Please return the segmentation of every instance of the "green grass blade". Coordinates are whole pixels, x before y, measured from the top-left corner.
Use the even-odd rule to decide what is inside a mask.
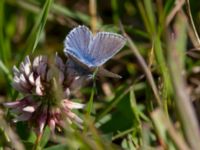
[[[91,93],[89,101],[87,105],[87,109],[85,110],[87,110],[87,114],[85,115],[89,116],[90,116],[90,115],[92,111],[93,106],[94,96],[95,90],[93,86]]]
[[[144,4],[147,16],[149,21],[149,25],[151,29],[153,35],[154,32],[155,34],[156,28],[155,13],[154,14],[153,8],[152,1],[148,0],[144,0]]]
[[[146,29],[149,34],[152,32],[151,29],[152,28],[148,25],[150,24],[148,18],[143,4],[142,1],[138,0],[137,3],[140,13],[142,19],[144,23]]]
[[[37,19],[35,24],[28,38],[25,48],[23,55],[21,57],[19,62],[22,61],[22,60],[26,55],[27,54],[31,52],[33,53],[35,50],[40,38],[41,34],[44,29],[44,27],[46,23],[49,12],[53,2],[53,0],[47,0],[45,3],[43,8],[38,17],[38,19]]]
[[[87,115],[86,113],[87,117],[89,117],[92,111],[93,107],[94,95],[95,93],[96,83],[95,79],[98,69],[97,67],[94,71],[93,75],[92,73],[93,83],[93,87],[91,93],[89,102],[88,102],[86,110],[87,110]]]
[[[4,63],[6,61],[5,57],[5,53],[4,38],[4,33],[3,35],[4,31],[4,28],[3,30],[4,24],[4,4],[5,2],[6,1],[2,0],[0,2],[0,58]]]
[[[60,5],[54,4],[52,7],[52,11],[56,13],[56,14],[63,15],[67,17],[69,17],[73,19],[77,19],[80,20],[85,24],[89,25],[90,23],[90,17],[87,15],[78,11],[72,11],[69,9]]]
[[[83,13],[77,10],[71,10],[68,8],[58,4],[53,3],[52,6],[50,14],[48,15],[48,19],[51,20],[57,20],[57,16],[62,16],[67,18],[70,19],[70,18],[73,19],[79,20],[85,24],[88,25],[90,24],[90,19],[91,17],[86,14]],[[18,0],[20,1],[7,0],[6,2],[11,5],[16,5],[21,8],[33,13],[36,14],[40,12],[40,3],[36,1],[30,0]]]
[[[0,71],[1,69],[4,74],[5,74],[9,81],[13,80],[12,79],[12,78],[11,74],[9,70],[1,60],[0,61]]]

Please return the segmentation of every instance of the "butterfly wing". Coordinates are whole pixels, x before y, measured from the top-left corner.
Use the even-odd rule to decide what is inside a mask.
[[[102,65],[112,57],[125,45],[126,41],[126,39],[122,36],[118,34],[106,32],[100,32],[90,41],[89,46],[89,51],[88,51],[90,58],[90,67],[97,67]]]
[[[89,49],[88,51],[89,44],[92,39],[92,34],[90,30],[85,26],[79,26],[70,31],[70,32],[66,37],[65,41],[64,42],[64,53],[70,56],[70,58],[71,58],[77,61],[86,65],[90,64],[90,63],[87,59],[88,56],[89,58]]]

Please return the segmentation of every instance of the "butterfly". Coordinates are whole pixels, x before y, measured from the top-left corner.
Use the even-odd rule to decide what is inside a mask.
[[[118,34],[114,33],[106,32],[99,32],[95,35],[93,36],[91,32],[86,26],[82,25],[75,28],[67,35],[65,40],[64,43],[65,47],[64,50],[65,54],[67,54],[77,61],[89,67],[89,68],[94,67],[98,67],[102,65],[116,54],[125,44],[126,43],[126,39],[122,36]]]
[[[71,30],[67,36],[66,37],[64,43],[64,52],[69,58],[69,65],[74,71],[78,72],[86,72],[87,74],[87,70],[92,71],[96,68],[98,68],[97,76],[98,75],[102,76],[101,75],[113,77],[120,77],[120,76],[110,72],[102,67],[101,66],[105,63],[124,47],[124,46],[126,42],[126,38],[118,34],[109,32],[99,32],[95,35],[94,36],[90,30],[86,27],[86,26],[82,25]]]

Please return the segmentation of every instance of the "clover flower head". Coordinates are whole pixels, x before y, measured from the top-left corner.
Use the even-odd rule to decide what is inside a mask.
[[[26,57],[24,61],[20,65],[18,69],[15,65],[13,68],[14,75],[13,86],[16,90],[24,94],[23,98],[17,101],[4,103],[5,106],[12,109],[11,111],[17,114],[17,116],[14,120],[14,122],[21,121],[29,121],[31,126],[33,126],[37,134],[41,135],[45,126],[48,125],[53,132],[56,126],[62,126],[65,119],[71,122],[73,121],[81,125],[82,121],[74,112],[73,114],[72,109],[81,109],[85,106],[79,103],[73,102],[66,98],[65,93],[68,89],[65,85],[65,71],[66,67],[61,58],[56,55],[55,58],[55,65],[52,67],[49,62],[48,58],[45,56],[37,56],[31,63],[29,56]],[[61,95],[56,94],[55,90],[63,90],[64,94],[59,94]]]

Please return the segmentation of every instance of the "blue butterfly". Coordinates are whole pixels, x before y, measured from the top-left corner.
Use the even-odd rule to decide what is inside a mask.
[[[110,72],[103,68],[102,65],[111,58],[124,46],[126,42],[126,38],[120,35],[115,33],[105,32],[99,32],[95,35],[93,35],[89,29],[85,26],[83,25],[75,28],[66,36],[64,43],[64,52],[69,58],[68,65],[69,69],[68,74],[72,73],[70,72],[76,72],[76,76],[87,75],[85,74],[89,75],[88,70],[92,72],[96,68],[98,67],[98,70],[97,75],[101,76],[101,75],[113,77],[120,77],[120,76]]]
[[[74,59],[84,64],[89,67],[98,67],[102,65],[112,57],[125,45],[126,41],[126,39],[122,36],[118,34],[114,33],[106,32],[98,32],[94,37],[92,34],[90,30],[85,26],[79,26],[75,28],[67,35],[67,36],[64,42],[64,46],[65,46],[64,50],[65,54],[67,54],[73,58]]]

